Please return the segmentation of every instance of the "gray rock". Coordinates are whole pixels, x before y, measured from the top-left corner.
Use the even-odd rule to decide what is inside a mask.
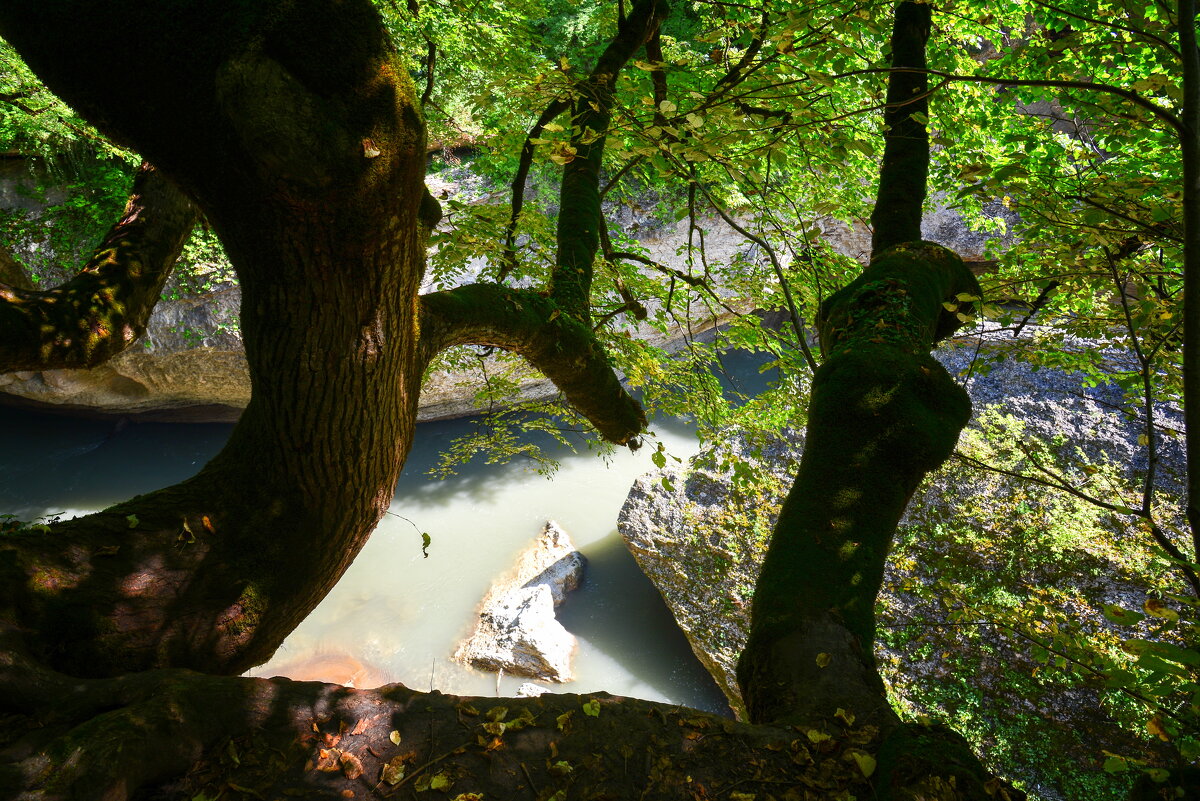
[[[554,522],[549,521],[536,541],[518,557],[517,563],[509,574],[495,582],[483,600],[474,633],[459,646],[452,657],[457,661],[482,670],[497,671],[549,681],[563,682],[572,680],[571,661],[576,643],[575,638],[555,619],[554,608],[564,602],[567,592],[578,588],[586,561],[574,547],[568,535]]]
[[[516,697],[521,698],[531,698],[540,696],[551,692],[550,688],[527,682],[520,685],[516,693]]]

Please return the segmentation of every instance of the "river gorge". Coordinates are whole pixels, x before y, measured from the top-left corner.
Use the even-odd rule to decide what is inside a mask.
[[[361,687],[396,680],[414,688],[475,695],[512,695],[526,679],[477,671],[451,661],[451,653],[471,629],[480,602],[492,582],[537,535],[547,520],[557,520],[588,560],[583,583],[557,612],[558,620],[578,639],[573,682],[548,687],[553,691],[588,692],[601,690],[729,714],[726,700],[694,655],[652,583],[642,574],[616,531],[616,516],[635,478],[651,469],[655,439],[635,454],[624,449],[602,459],[581,443],[578,454],[548,440],[540,443],[561,465],[550,479],[529,458],[492,466],[477,459],[443,480],[428,475],[449,443],[481,424],[476,417],[421,424],[390,510],[341,582],[285,642],[271,661],[250,673],[350,681]],[[81,515],[189,477],[220,449],[233,427],[227,423],[148,422],[136,417],[76,417],[24,408],[0,407],[0,423],[9,434],[0,456],[0,512],[24,520]],[[686,421],[668,420],[654,424],[654,437],[672,455],[686,460],[699,445]],[[733,357],[745,363],[733,372],[752,389],[764,381],[749,357]],[[422,554],[422,532],[429,534],[428,558]]]

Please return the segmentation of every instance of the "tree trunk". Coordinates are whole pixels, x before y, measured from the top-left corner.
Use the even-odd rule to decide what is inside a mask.
[[[34,648],[51,664],[76,675],[101,676],[168,665],[235,674],[264,660],[338,580],[386,508],[412,436],[421,371],[417,351],[417,299],[427,227],[420,224],[424,163],[423,127],[408,80],[371,5],[310,2],[286,9],[250,3],[212,9],[210,2],[146,3],[117,15],[88,2],[10,3],[0,10],[0,30],[59,93],[115,137],[135,146],[196,198],[222,239],[243,287],[242,327],[254,395],[225,449],[193,479],[85,518],[61,523],[49,537],[27,531],[0,544],[6,606],[35,638]],[[96,40],[140,43],[95,59],[83,58]],[[179,58],[178,42],[189,41],[187,59]]]
[[[919,239],[929,154],[925,124],[924,75],[906,70],[924,69],[931,14],[928,4],[901,1],[896,7],[891,42],[892,62],[885,119],[885,149],[875,210],[872,262],[858,278],[822,303],[818,323],[824,361],[813,377],[804,453],[792,488],[783,505],[755,590],[750,635],[738,666],[738,680],[752,721],[824,733],[849,720],[870,729],[878,773],[875,790],[880,799],[978,799],[1021,796],[991,779],[962,737],[948,728],[904,725],[891,708],[874,660],[875,606],[894,532],[910,497],[925,476],[948,459],[971,412],[969,396],[928,352],[958,327],[981,288],[957,254]]]

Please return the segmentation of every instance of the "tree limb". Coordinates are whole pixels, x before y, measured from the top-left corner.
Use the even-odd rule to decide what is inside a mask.
[[[149,315],[159,298],[160,291],[199,215],[185,195],[149,165],[142,166],[120,222],[114,225],[81,273],[70,281],[46,292],[0,284],[0,371],[90,367],[97,366],[128,347],[144,332]]]
[[[640,405],[624,390],[599,342],[585,323],[563,312],[555,300],[534,291],[507,288],[494,284],[473,284],[421,296],[421,343],[426,359],[451,346],[466,344],[495,346],[518,353],[554,382],[573,406],[585,415],[607,441],[636,447],[637,438],[647,422]]]
[[[928,112],[925,46],[931,31],[931,9],[930,5],[905,2],[897,6],[891,43],[893,68],[897,70],[890,73],[884,115],[885,147],[881,165],[877,199],[871,218],[873,228],[872,256],[898,244],[920,240],[929,158],[928,132],[922,119]]]
[[[597,62],[590,76],[579,85],[572,118],[574,157],[564,166],[558,222],[556,263],[551,276],[550,294],[561,304],[564,311],[586,322],[589,316],[588,308],[594,259],[599,246],[599,216],[601,212],[599,186],[606,134],[610,123],[615,83],[620,69],[651,36],[667,13],[666,0],[638,0]]]

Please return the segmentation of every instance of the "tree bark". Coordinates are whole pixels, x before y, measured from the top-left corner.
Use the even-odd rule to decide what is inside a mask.
[[[417,349],[417,291],[423,266],[424,130],[407,75],[369,1],[214,5],[198,2],[134,4],[119,16],[88,2],[14,2],[0,8],[0,31],[56,91],[113,137],[133,145],[197,200],[220,236],[243,285],[242,327],[254,395],[225,449],[193,479],[88,517],[58,524],[49,537],[28,531],[0,542],[6,607],[32,638],[31,650],[49,664],[75,675],[102,676],[169,665],[234,674],[265,660],[342,575],[386,508],[413,432],[420,377]],[[96,40],[140,42],[97,59],[83,58]],[[189,42],[187,59],[178,57],[183,40]]]

